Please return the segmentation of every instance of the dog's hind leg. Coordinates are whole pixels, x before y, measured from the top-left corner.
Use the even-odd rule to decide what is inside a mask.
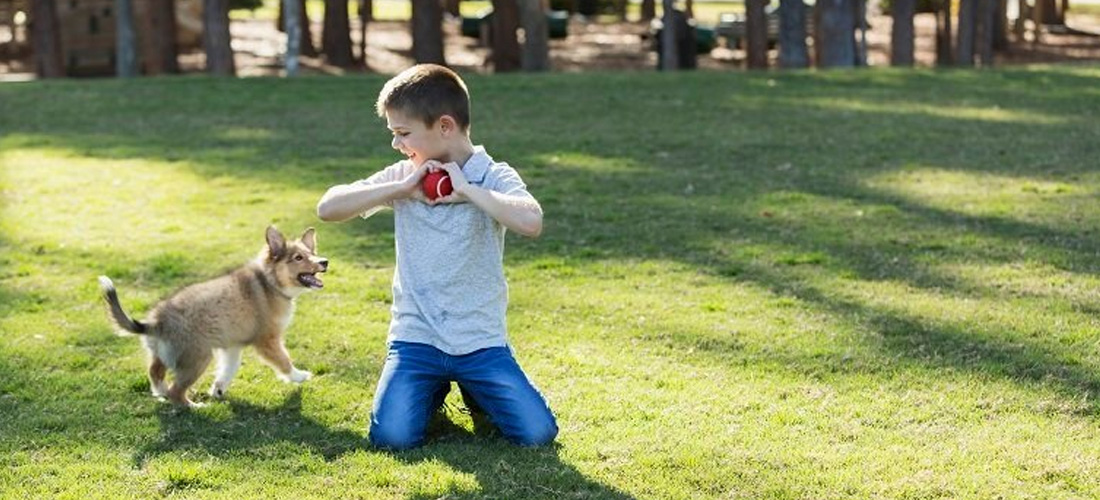
[[[216,398],[222,398],[226,396],[229,387],[241,364],[242,347],[230,347],[232,348],[220,349],[215,350],[217,361],[217,371],[216,377],[209,391],[210,395]]]
[[[299,383],[309,379],[312,375],[311,372],[300,370],[294,367],[287,351],[280,338],[276,336],[272,336],[264,339],[255,344],[258,354],[274,368],[281,379],[290,382]]]
[[[203,352],[189,352],[190,356],[181,357],[174,370],[175,378],[168,392],[168,397],[173,403],[188,407],[201,407],[201,404],[197,404],[188,399],[187,393],[190,388],[201,376],[211,360],[211,355],[209,351]]]
[[[150,382],[151,392],[154,397],[161,398],[168,396],[168,389],[165,380],[167,368],[163,361],[154,354],[151,354],[148,367],[148,375]]]

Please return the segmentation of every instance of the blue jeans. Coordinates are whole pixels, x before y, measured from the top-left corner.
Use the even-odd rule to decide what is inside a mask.
[[[486,348],[462,356],[453,356],[427,344],[404,342],[392,342],[376,390],[372,411],[369,438],[373,446],[398,450],[416,447],[423,443],[430,417],[439,409],[449,391],[451,381],[457,382],[464,395],[470,397],[509,441],[522,446],[536,446],[552,442],[558,431],[556,420],[543,397],[526,376],[507,347]]]

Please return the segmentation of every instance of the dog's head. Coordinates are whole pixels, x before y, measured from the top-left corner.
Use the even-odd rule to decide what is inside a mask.
[[[316,234],[313,228],[307,229],[298,240],[289,241],[273,226],[269,226],[266,232],[267,245],[261,253],[261,261],[273,275],[279,288],[289,291],[297,289],[319,289],[324,286],[317,274],[327,271],[328,259],[316,255]]]

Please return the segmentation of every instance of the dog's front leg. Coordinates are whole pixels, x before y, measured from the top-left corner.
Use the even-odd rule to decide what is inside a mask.
[[[223,398],[227,395],[228,389],[233,379],[237,373],[241,364],[242,347],[230,347],[232,348],[218,349],[215,350],[217,358],[217,372],[215,380],[210,389],[209,394],[214,397],[219,399]]]
[[[312,374],[307,371],[297,369],[293,364],[285,347],[280,337],[272,336],[256,344],[255,346],[259,355],[270,364],[276,371],[279,377],[286,381],[297,383],[303,382],[311,378]]]

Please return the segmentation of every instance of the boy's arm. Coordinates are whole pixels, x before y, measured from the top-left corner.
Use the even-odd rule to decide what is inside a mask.
[[[323,195],[317,206],[317,215],[322,221],[333,222],[348,220],[382,205],[401,199],[421,196],[419,189],[420,180],[427,170],[427,165],[422,165],[402,179],[396,181],[372,183],[358,183],[333,186]]]
[[[430,201],[431,204],[460,202],[464,200],[471,202],[507,228],[522,235],[534,238],[541,234],[543,225],[543,213],[540,205],[533,197],[508,195],[470,184],[466,179],[460,167],[453,162],[440,166],[451,176],[453,194]]]

